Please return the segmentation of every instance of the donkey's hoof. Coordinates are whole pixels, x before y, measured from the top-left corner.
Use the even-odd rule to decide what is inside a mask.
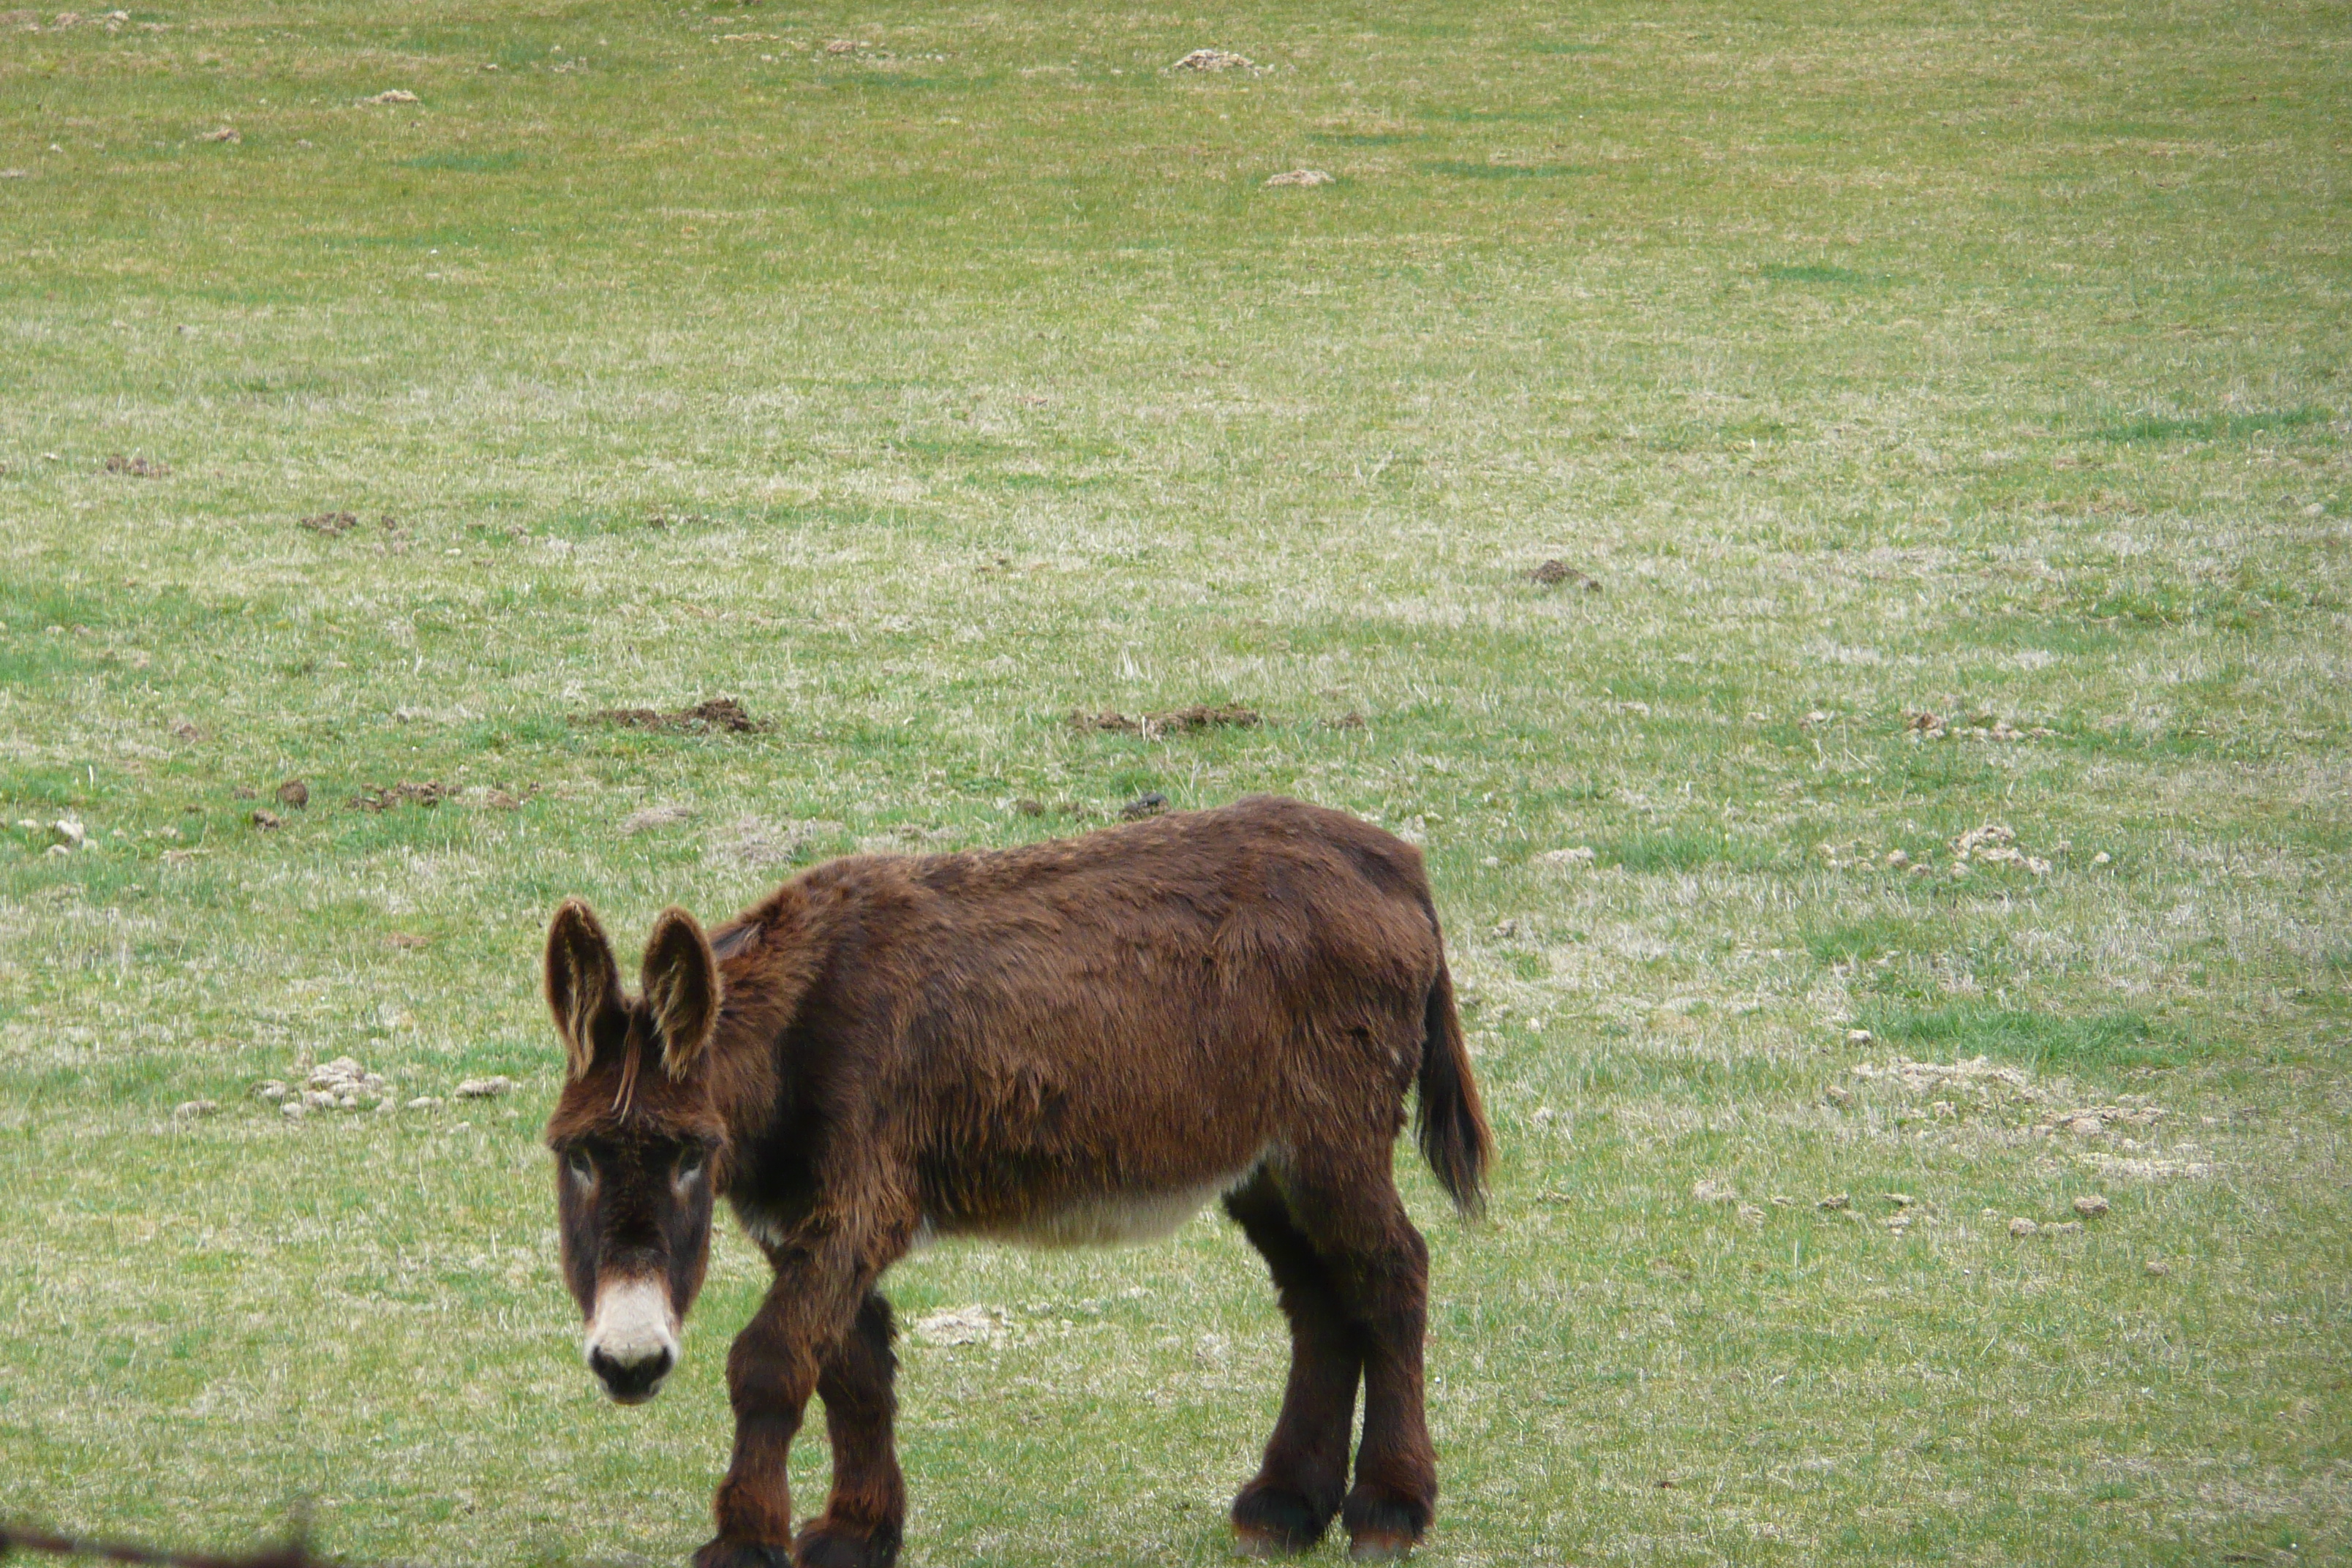
[[[1318,1509],[1302,1494],[1278,1486],[1252,1486],[1240,1495],[1234,1505],[1232,1519],[1237,1552],[1247,1556],[1263,1558],[1292,1554],[1311,1548],[1322,1536],[1333,1511],[1328,1508]]]
[[[801,1531],[792,1559],[798,1568],[892,1568],[900,1544],[900,1531],[894,1526],[862,1527],[820,1519]]]
[[[792,1554],[787,1547],[726,1539],[722,1537],[709,1542],[696,1552],[692,1560],[692,1568],[793,1568]]]
[[[1408,1555],[1425,1532],[1433,1511],[1428,1503],[1415,1500],[1366,1493],[1360,1487],[1347,1499],[1342,1514],[1350,1538],[1349,1558],[1359,1562],[1395,1561]]]

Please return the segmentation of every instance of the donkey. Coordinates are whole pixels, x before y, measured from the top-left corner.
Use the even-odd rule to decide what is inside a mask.
[[[1412,847],[1350,816],[1295,802],[1264,797],[1000,852],[845,858],[807,870],[709,935],[677,908],[658,917],[644,955],[639,994],[625,994],[607,937],[583,901],[559,907],[547,937],[545,989],[566,1054],[567,1080],[551,1121],[565,1278],[586,1320],[586,1363],[619,1403],[649,1399],[677,1359],[681,1325],[704,1278],[714,1201],[723,1195],[773,1268],[773,1284],[728,1357],[735,1444],[697,1568],[887,1568],[900,1545],[906,1494],[894,1450],[894,1320],[877,1282],[897,1259],[936,1237],[975,1236],[1058,1247],[1162,1237],[1215,1195],[1268,1263],[1293,1338],[1286,1392],[1260,1468],[1232,1506],[1236,1543],[1256,1554],[1304,1550],[1341,1516],[1356,1558],[1402,1556],[1428,1529],[1438,1489],[1422,1388],[1428,1253],[1393,1184],[1391,1157],[1408,1087],[1417,1087],[1419,1145],[1461,1213],[1476,1211],[1492,1142],[1470,1070],[1421,856]],[[826,1507],[793,1537],[785,1460],[811,1394],[822,1396],[835,1468]],[[1350,1488],[1348,1449],[1360,1382],[1365,1412]]]

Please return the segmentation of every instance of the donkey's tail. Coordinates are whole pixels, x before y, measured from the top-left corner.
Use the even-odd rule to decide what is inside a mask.
[[[1474,1215],[1483,1208],[1483,1179],[1493,1152],[1492,1138],[1472,1075],[1449,973],[1442,959],[1425,1002],[1424,1037],[1418,1079],[1417,1140],[1436,1177],[1464,1215]]]

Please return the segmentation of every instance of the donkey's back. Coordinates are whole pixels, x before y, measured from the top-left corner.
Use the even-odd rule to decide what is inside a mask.
[[[1284,1163],[1339,1151],[1384,1163],[1409,1090],[1431,1054],[1458,1050],[1440,938],[1418,851],[1391,835],[1341,814],[1285,800],[1259,799],[1011,851],[837,861],[799,878],[747,922],[832,910],[832,958],[799,1009],[807,1024],[787,1048],[834,1085],[834,1101],[871,1109],[851,1120],[882,1140],[917,1183],[920,1233],[976,1232],[1050,1244],[1137,1239],[1164,1231],[1278,1155]],[[1475,1141],[1444,1172],[1475,1184]]]

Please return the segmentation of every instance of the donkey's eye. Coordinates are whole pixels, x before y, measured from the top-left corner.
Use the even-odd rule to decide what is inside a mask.
[[[677,1179],[682,1182],[691,1180],[701,1173],[707,1162],[707,1151],[698,1147],[689,1147],[681,1153],[677,1163],[676,1173]]]
[[[591,1184],[594,1177],[593,1165],[585,1152],[578,1150],[573,1150],[565,1156],[566,1168],[573,1178],[583,1185]]]

